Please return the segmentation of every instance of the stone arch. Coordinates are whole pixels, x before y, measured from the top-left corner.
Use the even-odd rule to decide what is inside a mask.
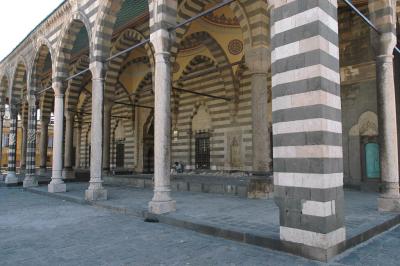
[[[52,90],[46,90],[41,96],[39,100],[39,108],[41,111],[41,115],[42,119],[46,120],[50,119],[52,111],[53,111],[54,99],[54,91]],[[45,83],[44,87],[47,87],[51,85],[52,80],[50,79]]]
[[[245,50],[252,48],[250,47],[265,46],[269,47],[269,9],[267,1],[263,0],[243,0],[239,1],[235,1],[229,5],[237,18],[241,27],[244,42]],[[178,23],[183,21],[203,11],[204,11],[205,6],[212,1],[182,0],[179,5],[178,10],[178,18],[177,16]],[[190,24],[188,24],[176,30],[176,44],[180,43],[189,28]],[[176,55],[178,51],[178,47],[175,45],[172,49],[173,55]]]
[[[228,58],[224,50],[219,44],[209,33],[203,31],[201,32],[196,32],[186,37],[182,41],[186,40],[190,41],[199,42],[203,44],[210,52],[214,58],[219,70],[221,74],[221,78],[223,79],[226,93],[226,96],[231,99],[231,111],[235,111],[235,107],[237,100],[238,95],[237,91],[238,89],[236,85],[235,78],[233,71]]]
[[[68,81],[67,89],[65,95],[65,110],[68,111],[74,111],[77,107],[79,96],[81,92],[84,80],[88,74],[86,75],[80,75],[73,78]],[[75,62],[69,75],[73,75],[78,73],[89,67],[89,57],[85,55],[83,55]]]
[[[97,15],[93,30],[93,35],[95,43],[94,59],[100,61],[104,61],[109,55],[111,50],[112,44],[112,36],[114,31],[114,27],[117,17],[117,15],[121,8],[123,3],[126,0],[102,0],[99,4]]]
[[[65,78],[67,78],[69,74],[69,66],[73,47],[77,36],[82,27],[84,27],[88,35],[89,45],[89,56],[93,62],[93,46],[91,30],[90,23],[87,17],[83,13],[79,12],[74,12],[71,16],[65,25],[62,31],[59,41],[55,59],[54,62],[54,71],[53,80],[57,82],[63,82]]]
[[[17,105],[21,104],[22,100],[23,93],[23,89],[27,87],[28,68],[27,65],[26,61],[23,57],[19,57],[19,59],[17,63],[13,72],[13,79],[10,92],[9,99],[10,105]]]
[[[212,121],[210,113],[207,105],[204,101],[201,101],[197,102],[193,109],[192,113],[190,116],[191,126],[191,130],[193,133],[201,131],[205,131],[207,132],[212,130]]]
[[[151,86],[152,82],[152,73],[150,72],[148,72],[143,78],[142,80],[137,87],[136,91],[135,92],[134,102],[136,105],[139,101],[142,93],[147,92],[147,88],[149,88],[152,94],[154,95],[153,87]]]
[[[45,69],[47,62],[49,56],[50,60],[51,66],[50,70],[52,74],[54,64],[53,63],[53,57],[54,53],[52,49],[51,45],[48,40],[43,37],[40,37],[37,41],[35,49],[35,56],[34,56],[32,65],[31,82],[32,86],[31,87],[32,92],[36,92],[38,91],[41,84],[40,76],[43,72]]]
[[[112,99],[113,95],[113,91],[118,81],[119,76],[123,67],[123,63],[130,53],[126,53],[108,62],[108,69],[106,73],[105,84],[105,96]],[[132,29],[128,29],[123,31],[115,42],[111,50],[111,56],[116,54],[126,49],[135,44],[145,40],[145,37],[139,32]],[[154,61],[153,50],[149,44],[145,44],[144,47],[146,51],[150,68],[152,73],[154,72]]]
[[[369,111],[367,111],[360,115],[358,122],[359,128],[359,132],[360,136],[378,136],[379,132],[378,127],[378,117],[375,112]]]
[[[9,89],[9,80],[6,74],[4,74],[1,76],[0,83],[0,112],[4,112],[4,110],[7,98],[7,93]]]

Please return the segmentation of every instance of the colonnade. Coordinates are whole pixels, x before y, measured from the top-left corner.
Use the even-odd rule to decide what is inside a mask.
[[[276,0],[271,13],[271,47],[253,47],[245,52],[246,62],[251,72],[253,145],[253,170],[259,173],[272,170],[270,131],[267,114],[272,109],[273,161],[275,199],[280,209],[280,232],[282,240],[315,248],[329,249],[345,240],[344,215],[342,139],[338,25],[337,18],[337,1],[306,1],[307,5],[299,5],[305,0],[287,1]],[[171,111],[171,51],[176,35],[169,30],[176,25],[177,1],[155,1],[150,1],[150,41],[154,49],[154,87],[155,97],[154,122],[155,130],[154,143],[154,195],[149,204],[149,212],[160,214],[176,211],[176,204],[171,195],[170,175]],[[381,32],[378,36],[372,35],[376,39],[378,107],[380,133],[381,175],[384,191],[379,200],[379,210],[400,211],[397,133],[392,51],[396,42],[395,28],[396,16],[389,1],[371,0],[369,5],[371,17]],[[107,191],[103,185],[103,169],[108,171],[109,161],[111,106],[104,97],[105,65],[104,61],[95,60],[90,63],[92,79],[91,153],[90,176],[89,186],[85,193],[86,200],[107,200]],[[73,115],[64,111],[65,84],[55,77],[52,88],[55,92],[54,115],[54,135],[52,177],[47,190],[52,193],[66,192],[66,185],[62,179],[69,177],[72,169]],[[34,151],[36,140],[31,134],[35,129],[34,100],[30,100],[27,134],[28,138],[27,169],[24,186],[36,186],[33,170],[35,168]],[[12,108],[10,123],[10,139],[7,183],[17,182],[15,164],[17,111]],[[42,132],[39,145],[42,155],[40,163],[41,169],[45,164],[46,136],[48,121],[42,120]],[[267,101],[267,72],[270,67],[272,74],[272,107]],[[65,135],[65,151],[62,157],[64,131]],[[79,165],[79,156],[76,156],[76,165]],[[64,116],[66,120],[65,131],[63,125]],[[80,136],[79,126],[75,133]],[[381,12],[386,9],[393,12]]]

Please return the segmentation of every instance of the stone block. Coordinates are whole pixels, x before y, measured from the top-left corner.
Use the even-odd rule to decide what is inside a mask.
[[[378,200],[378,210],[382,212],[400,212],[400,199],[398,198],[387,198],[379,197]]]
[[[190,191],[193,192],[202,192],[202,184],[200,183],[190,183]]]
[[[48,186],[48,192],[51,193],[61,193],[66,192],[66,184],[64,183],[50,183]]]
[[[172,200],[168,201],[161,202],[153,201],[149,202],[149,212],[155,214],[162,214],[176,211],[176,201]]]
[[[85,192],[85,200],[90,201],[107,200],[107,194],[108,194],[106,189],[102,188],[100,189],[87,189]]]

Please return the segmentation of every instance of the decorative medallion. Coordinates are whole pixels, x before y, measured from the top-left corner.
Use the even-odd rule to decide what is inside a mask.
[[[231,54],[236,55],[240,54],[243,50],[243,45],[242,41],[241,41],[237,39],[233,39],[235,40],[231,40],[228,45],[228,49]]]
[[[180,67],[180,65],[176,62],[174,62],[172,66],[172,69],[173,73],[177,73],[179,71]]]

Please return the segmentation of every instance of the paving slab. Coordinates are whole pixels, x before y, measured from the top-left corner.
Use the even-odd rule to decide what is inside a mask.
[[[212,235],[280,250],[282,249],[279,240],[279,211],[273,200],[261,199],[249,199],[213,194],[186,192],[175,192],[171,194],[177,202],[177,212],[155,217],[161,222]],[[400,222],[400,216],[394,213],[381,213],[377,211],[377,198],[379,194],[349,190],[345,190],[345,224],[347,232],[347,248],[354,246],[390,228]],[[153,195],[152,189],[137,189],[129,187],[106,186],[110,197],[107,201],[91,202],[84,201],[84,192],[88,185],[87,183],[67,183],[67,193],[53,194],[51,196],[59,197],[79,203],[88,204],[139,217],[151,217],[147,212],[147,205]],[[34,192],[48,195],[46,186],[30,189]]]

